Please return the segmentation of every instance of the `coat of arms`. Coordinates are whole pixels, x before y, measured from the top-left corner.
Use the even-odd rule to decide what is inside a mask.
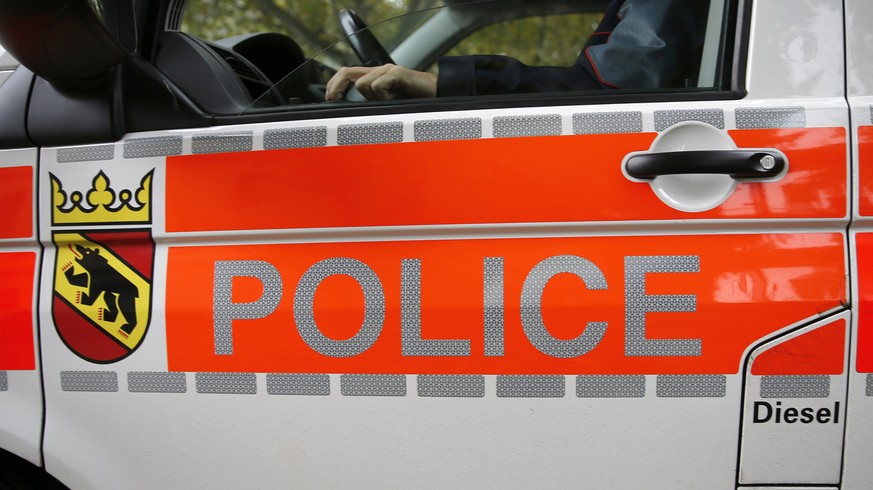
[[[138,189],[114,190],[107,176],[101,171],[93,180],[90,190],[67,192],[58,178],[51,174],[53,204],[52,209],[53,241],[57,250],[54,274],[53,315],[58,333],[68,347],[82,358],[95,363],[111,363],[124,358],[136,349],[144,339],[150,319],[154,245],[149,226],[151,222],[151,171],[143,177]]]

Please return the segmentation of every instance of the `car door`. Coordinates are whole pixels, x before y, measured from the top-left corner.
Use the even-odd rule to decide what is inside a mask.
[[[43,146],[38,171],[38,233],[45,250],[40,263],[39,320],[46,405],[43,453],[48,470],[71,487],[243,486],[557,486],[725,488],[762,484],[839,485],[846,414],[852,320],[848,293],[849,121],[844,90],[842,2],[761,1],[712,2],[700,74],[714,85],[661,92],[415,102],[214,117],[211,127],[188,127],[175,115],[172,127],[126,132],[118,141]]]
[[[22,124],[26,113],[26,96],[34,75],[24,70],[14,73],[18,63],[0,47],[0,99],[2,103],[3,148],[0,152],[0,199],[6,209],[0,216],[0,447],[36,465],[42,464],[40,447],[43,402],[37,345],[36,310],[38,275],[38,265],[41,259],[36,226],[36,187],[38,150],[28,138]]]
[[[857,165],[853,175],[854,209],[852,227],[853,291],[856,308],[855,323],[856,327],[852,341],[853,351],[848,368],[850,378],[848,393],[849,402],[843,482],[846,488],[863,488],[873,485],[873,477],[865,455],[871,451],[871,440],[870,421],[873,416],[873,373],[870,314],[870,265],[871,241],[869,217],[871,213],[870,196],[869,158],[871,127],[871,110],[870,83],[873,78],[864,60],[869,45],[864,40],[864,29],[856,23],[862,17],[871,13],[869,4],[861,2],[846,2],[847,32],[847,77],[848,98],[852,116],[853,156]]]

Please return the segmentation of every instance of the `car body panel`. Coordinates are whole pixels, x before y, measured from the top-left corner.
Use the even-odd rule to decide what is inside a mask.
[[[35,209],[29,204],[36,201],[36,149],[0,150],[0,178],[3,182],[0,197],[6,208],[0,220],[0,422],[0,446],[35,464],[41,464],[41,444],[43,401],[39,360],[36,348],[38,336],[35,309],[38,286],[38,267],[41,251],[37,241]]]
[[[873,475],[869,463],[869,455],[873,449],[873,430],[870,423],[873,418],[873,322],[870,317],[872,268],[870,262],[873,239],[873,214],[871,162],[871,138],[873,131],[871,112],[873,101],[873,74],[867,61],[870,55],[869,35],[859,23],[865,16],[873,15],[873,7],[868,2],[849,0],[845,5],[847,32],[847,88],[853,128],[853,159],[857,163],[854,169],[853,182],[854,209],[851,237],[853,265],[852,277],[853,299],[856,314],[852,342],[854,348],[850,359],[848,395],[849,405],[845,443],[843,478],[844,488],[865,488],[873,485]]]
[[[760,0],[739,5],[750,21],[748,69],[736,72],[748,94],[696,99],[679,92],[662,100],[516,107],[352,112],[289,120],[131,133],[114,142],[10,151],[0,156],[1,198],[20,207],[0,220],[0,288],[17,292],[13,310],[19,346],[0,365],[0,446],[39,464],[71,488],[240,487],[565,487],[592,484],[605,488],[869,487],[871,377],[867,319],[873,254],[864,171],[870,117],[863,36],[852,38],[845,55],[843,21],[844,1]],[[784,157],[786,170],[762,180],[706,175],[704,170],[640,180],[627,173],[630,156],[688,151],[731,152],[740,148]],[[846,1],[846,18],[870,19],[867,4]]]
[[[537,121],[558,113],[559,131],[568,132],[579,109],[464,112],[456,123],[478,118],[490,135],[472,140],[415,141],[416,122],[435,120],[431,114],[259,126],[133,135],[104,152],[105,160],[87,160],[72,167],[53,162],[73,149],[44,149],[43,212],[52,215],[49,173],[62,183],[64,191],[86,193],[102,171],[116,192],[137,192],[146,175],[154,175],[149,192],[156,196],[149,224],[112,225],[112,229],[149,227],[155,244],[152,320],[143,344],[129,357],[106,367],[88,365],[55,336],[46,336],[48,400],[74,410],[48,415],[46,457],[54,473],[85,486],[108,486],[126,476],[131,486],[152,486],[175,480],[196,467],[200,484],[243,485],[241,472],[256,471],[262,484],[341,485],[353,479],[363,485],[402,486],[413,477],[403,471],[377,471],[399,453],[422,486],[494,484],[525,487],[546,479],[558,486],[592,478],[618,487],[665,484],[660,474],[689,487],[716,478],[727,488],[734,486],[743,377],[741,365],[757,342],[842,310],[846,292],[846,246],[843,234],[848,212],[845,129],[826,126],[840,120],[840,105],[811,107],[804,128],[725,128],[739,146],[782,148],[794,166],[781,181],[740,183],[723,210],[683,214],[657,198],[648,184],[628,181],[620,168],[623,154],[647,149],[656,138],[656,103],[641,113],[640,134],[495,137],[501,119]],[[555,278],[541,298],[545,322],[562,327],[561,341],[585,334],[580,323],[606,321],[606,334],[588,353],[563,360],[536,350],[520,315],[530,291],[546,259],[568,256],[587,261],[603,272],[605,291],[582,269],[583,282]],[[648,299],[693,295],[697,304],[650,315],[648,326],[671,348],[701,337],[704,355],[630,356],[625,352],[628,281],[643,278]],[[166,461],[161,449],[133,463],[97,470],[102,459],[68,451],[70,441],[87,438],[96,424],[113,431],[132,429],[131,441],[112,450],[123,454],[148,433],[157,446],[193,456]],[[357,349],[368,311],[381,311],[373,275],[382,287],[384,319],[378,340],[362,352],[343,358],[344,348]],[[301,324],[308,311],[296,302],[311,290],[324,280],[312,307],[316,325],[338,324],[321,345]],[[483,335],[485,312],[504,310],[504,356]],[[626,257],[652,256],[679,259],[665,268],[627,276]],[[503,258],[504,302],[485,299],[482,292],[500,290],[485,278],[488,259]],[[223,331],[215,301],[230,307],[232,355],[215,352]],[[621,473],[597,457],[617,448],[641,470]],[[531,208],[506,213],[519,181],[529,183]],[[537,201],[566,198],[546,191],[566,185],[576,181],[566,206],[537,206]],[[573,165],[573,147],[603,156],[603,164]],[[670,104],[671,114],[692,119],[701,112],[699,103]],[[564,168],[538,185],[535,159]],[[833,162],[833,170],[809,179],[806,160]],[[502,165],[489,189],[475,165]],[[613,185],[647,204],[624,203],[606,190]],[[269,142],[297,128],[282,142],[311,148],[266,149]],[[228,445],[259,452],[256,462],[226,452]],[[747,107],[736,103],[717,113],[734,122]],[[458,149],[442,162],[429,155],[442,144]],[[481,198],[501,205],[476,208],[451,203]],[[135,156],[147,138],[163,143],[146,156]],[[43,281],[53,280],[54,253],[47,253]],[[69,226],[53,226],[45,219],[42,236],[71,230]],[[446,208],[427,208],[434,195],[448,197]],[[758,275],[754,263],[772,263],[774,255],[782,262]],[[248,314],[233,311],[246,302],[262,309]],[[368,165],[348,163],[351,155],[368,155]],[[391,212],[391,202],[404,202],[409,214]],[[277,288],[266,264],[280,273],[281,294]],[[48,315],[51,293],[44,289],[41,305]],[[788,199],[795,187],[812,196]],[[99,391],[74,391],[93,382]],[[95,412],[97,401],[115,409]],[[236,272],[216,272],[220,262]],[[415,324],[416,283],[420,313]],[[401,141],[382,143],[399,133]]]

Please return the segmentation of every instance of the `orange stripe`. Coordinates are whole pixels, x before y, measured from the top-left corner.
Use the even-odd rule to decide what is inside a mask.
[[[36,259],[36,254],[31,252],[0,253],[0,370],[35,370],[33,317],[34,311],[34,282]]]
[[[3,203],[4,209],[0,216],[0,239],[19,238],[27,238],[33,236],[33,210],[35,204],[33,194],[33,167],[12,167],[0,168],[0,203]]]
[[[692,215],[672,209],[657,199],[647,184],[628,181],[621,173],[621,161],[627,153],[648,149],[656,134],[593,135],[391,144],[168,157],[167,162],[167,195],[166,230],[172,232],[337,227],[501,223],[603,221],[709,218],[838,218],[846,215],[846,171],[845,132],[842,128],[735,131],[729,132],[740,147],[775,147],[787,154],[791,165],[788,175],[778,183],[742,183],[728,201],[713,210]]]
[[[869,216],[873,215],[873,127],[859,127],[858,134],[859,162],[858,161],[859,175],[859,211],[861,216]]]
[[[845,367],[845,345],[846,323],[843,319],[810,331],[802,335],[776,345],[758,355],[753,363],[752,370],[752,375],[836,375],[843,374]]]
[[[859,303],[858,308],[858,329],[857,368],[858,372],[873,373],[873,233],[861,233],[856,236],[858,286]]]
[[[306,372],[323,373],[572,374],[594,373],[737,374],[746,348],[779,329],[838,306],[845,301],[845,244],[841,234],[801,234],[797,235],[735,235],[474,240],[407,242],[171,247],[168,252],[166,312],[169,369],[176,371]],[[385,299],[385,317],[379,337],[365,352],[344,359],[321,354],[305,343],[295,322],[294,300],[301,277],[314,263],[334,257],[349,257],[367,264],[380,279]],[[697,306],[694,312],[644,313],[648,339],[701,339],[701,357],[628,356],[625,351],[626,292],[625,256],[699,256],[699,272],[647,273],[645,295],[695,295]],[[608,322],[603,338],[589,353],[564,360],[536,350],[526,336],[520,314],[522,287],[531,270],[546,257],[572,254],[589,260],[603,273],[608,287],[604,290],[588,289],[578,277],[565,273],[550,279],[542,297],[542,319],[552,337],[571,340],[585,331],[587,322]],[[281,276],[282,290],[278,306],[264,318],[233,321],[233,355],[215,355],[213,314],[216,261],[259,261],[271,264]],[[459,357],[402,356],[401,325],[401,260],[419,258],[421,266],[421,334],[424,339],[467,339],[471,355]],[[316,323],[324,335],[337,340],[349,339],[359,331],[364,317],[363,294],[357,283],[345,275],[326,278],[317,290],[313,310]],[[484,356],[483,311],[483,258],[504,258],[505,355]],[[255,302],[265,293],[259,280],[240,276],[232,282],[232,303]]]

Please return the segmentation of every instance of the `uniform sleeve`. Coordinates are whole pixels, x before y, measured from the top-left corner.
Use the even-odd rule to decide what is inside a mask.
[[[529,66],[510,57],[491,55],[474,55],[470,56],[446,57],[438,60],[438,73],[437,96],[503,94],[597,89],[606,87],[583,65],[579,64],[569,67],[537,66]]]
[[[681,82],[689,68],[698,57],[705,33],[709,2],[697,0],[627,0],[619,11],[620,20],[606,43],[587,47],[583,55],[594,69],[601,83],[617,88],[652,89],[675,86]]]
[[[619,88],[646,89],[668,87],[684,75],[684,71],[699,51],[706,25],[707,2],[696,0],[627,0],[622,2],[616,18],[604,22],[618,22],[602,44],[588,45],[572,67],[530,66],[505,56],[479,55],[441,58],[438,62],[438,96],[503,94]]]

